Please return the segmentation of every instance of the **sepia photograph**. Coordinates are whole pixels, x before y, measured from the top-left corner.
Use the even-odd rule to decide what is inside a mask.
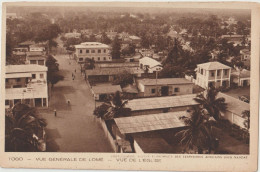
[[[19,5],[7,4],[3,17],[5,38],[2,60],[2,70],[5,111],[4,120],[4,152],[47,153],[110,153],[123,155],[146,154],[190,154],[194,156],[205,155],[250,155],[251,134],[250,121],[250,88],[252,84],[251,73],[251,58],[260,58],[251,56],[252,18],[252,10],[243,8],[239,9],[227,8],[177,8],[139,5],[137,1],[134,6],[121,6],[116,3],[94,3],[75,4],[65,6],[61,3],[40,5],[28,5],[24,2]],[[101,156],[93,161],[103,161]],[[258,120],[258,114],[253,114],[256,118]]]

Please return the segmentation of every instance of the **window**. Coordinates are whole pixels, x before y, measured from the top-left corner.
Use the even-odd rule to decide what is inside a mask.
[[[79,61],[83,61],[83,58],[79,58]]]
[[[94,60],[94,57],[92,57],[92,60]]]
[[[98,57],[98,61],[100,61],[100,57]]]
[[[228,73],[228,70],[225,70],[225,75],[229,74]]]
[[[201,73],[203,76],[203,69],[201,69]]]
[[[14,85],[13,88],[22,88],[22,85]]]
[[[40,76],[40,78],[44,78],[44,74],[41,73]]]
[[[91,53],[95,53],[95,50],[91,50]]]
[[[103,52],[106,53],[106,49],[104,49]]]
[[[9,105],[10,104],[9,100],[5,100],[5,105]]]
[[[211,76],[214,77],[215,76],[214,72],[211,72]]]
[[[86,53],[89,53],[89,50],[87,48]]]
[[[16,81],[19,82],[22,80],[19,78],[17,78]]]
[[[30,60],[30,64],[37,64],[37,61],[35,60]]]
[[[32,74],[32,78],[35,79],[36,78],[36,74]]]
[[[102,50],[98,49],[98,53],[101,53],[101,51]]]
[[[155,89],[151,89],[151,93],[155,93]]]
[[[40,65],[44,65],[44,60],[38,60],[38,64]]]
[[[178,87],[176,88],[174,88],[174,92],[179,92],[180,90]]]
[[[105,60],[103,61],[106,61],[106,57],[102,58]]]
[[[8,79],[5,79],[5,82],[8,83]]]
[[[82,53],[82,50],[80,50],[80,53]]]

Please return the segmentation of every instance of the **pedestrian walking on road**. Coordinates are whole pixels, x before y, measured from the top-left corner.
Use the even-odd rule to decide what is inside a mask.
[[[70,105],[70,99],[67,100],[68,106]]]
[[[75,72],[76,74],[76,70],[75,68]]]
[[[74,74],[72,72],[72,77],[74,77]]]
[[[55,108],[54,110],[54,112],[55,118],[57,116],[57,112]]]

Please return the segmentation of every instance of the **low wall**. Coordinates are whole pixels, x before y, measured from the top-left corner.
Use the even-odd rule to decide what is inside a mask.
[[[113,148],[114,152],[118,152],[117,151],[116,139],[115,141],[112,136],[111,136],[109,131],[108,130],[104,120],[103,120],[100,118],[96,118],[96,120],[100,123],[102,127],[106,137],[109,141],[112,148]]]

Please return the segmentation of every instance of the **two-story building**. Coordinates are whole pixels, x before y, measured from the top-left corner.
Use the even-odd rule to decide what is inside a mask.
[[[31,52],[27,52],[26,55],[26,63],[28,64],[32,64],[45,65],[46,63],[46,57],[43,52],[39,51],[33,51]]]
[[[47,67],[41,65],[32,64],[28,65],[10,65],[6,66],[5,85],[5,104],[6,108],[12,107],[15,103],[21,102],[29,105],[33,107],[48,107],[48,98],[47,75]]]
[[[230,85],[231,67],[225,65],[219,62],[206,62],[208,63],[199,64],[197,65],[196,72],[196,79],[195,84],[201,86],[201,87],[206,89],[211,86],[213,86],[217,88],[220,87],[229,87]]]
[[[96,61],[112,61],[112,58],[110,54],[110,48],[108,45],[97,42],[85,42],[78,45],[75,45],[75,50],[76,48],[75,55],[78,62],[79,63],[80,63],[84,62],[86,58],[92,59]]]
[[[139,96],[144,97],[164,96],[177,95],[192,94],[193,92],[193,83],[188,80],[184,78],[164,78],[160,79],[143,79],[137,80],[137,84],[139,91]]]

